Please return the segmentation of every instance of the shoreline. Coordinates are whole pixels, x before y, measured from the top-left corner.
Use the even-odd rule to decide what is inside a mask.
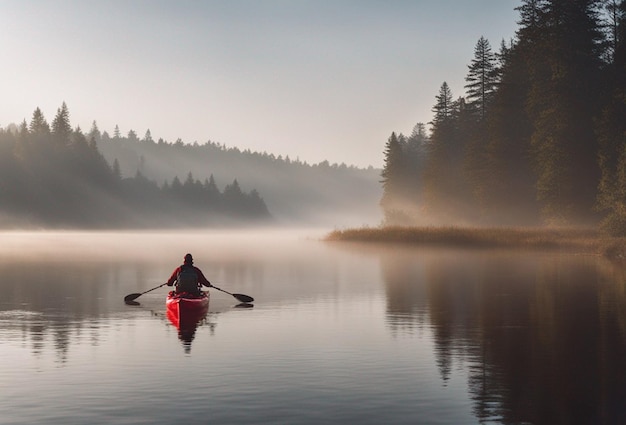
[[[489,227],[433,226],[406,227],[400,226],[387,226],[385,227],[365,227],[331,231],[322,240],[329,242],[349,242],[435,246],[446,246],[458,248],[473,249],[499,248],[554,251],[558,250],[570,253],[602,256],[613,261],[626,261],[626,238],[606,237],[595,228],[557,228]]]

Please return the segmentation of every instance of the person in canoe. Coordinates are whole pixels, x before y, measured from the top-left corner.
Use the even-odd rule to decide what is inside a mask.
[[[184,257],[184,263],[180,266],[176,268],[167,282],[167,286],[173,286],[176,282],[176,293],[186,293],[196,295],[200,295],[201,286],[211,287],[213,286],[204,275],[201,270],[193,265],[193,256],[188,252]]]

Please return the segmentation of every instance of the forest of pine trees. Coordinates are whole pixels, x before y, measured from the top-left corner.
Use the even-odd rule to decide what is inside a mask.
[[[236,179],[220,192],[212,176],[203,182],[196,180],[190,171],[183,182],[177,177],[160,185],[145,177],[139,169],[134,177],[123,178],[116,160],[111,166],[100,152],[93,135],[85,135],[80,128],[71,129],[68,107],[63,103],[51,124],[47,122],[40,109],[36,109],[29,124],[25,121],[17,127],[0,130],[0,227],[18,226],[111,228],[116,227],[209,226],[269,220],[270,215],[265,203],[256,190],[246,193],[240,187]]]
[[[261,193],[276,225],[302,225],[327,226],[350,225],[381,221],[381,211],[377,204],[382,192],[379,182],[381,170],[371,167],[361,168],[343,163],[331,163],[327,160],[316,163],[311,163],[287,156],[247,149],[243,150],[214,141],[186,143],[179,139],[172,143],[160,138],[153,138],[149,129],[140,137],[136,131],[122,131],[117,126],[112,134],[98,128],[94,121],[87,137],[95,140],[100,152],[123,176],[132,177],[138,170],[146,178],[159,182],[170,182],[178,176],[183,180],[190,170],[196,179],[214,181],[220,188],[223,182],[233,182],[236,178],[242,191]],[[299,143],[299,135],[293,135],[293,143]]]
[[[443,83],[436,97],[429,132],[420,122],[410,136],[392,133],[385,147],[385,165],[382,173],[383,193],[381,201],[386,224],[463,223],[481,225],[553,225],[598,224],[611,235],[626,235],[626,0],[523,0],[517,10],[519,14],[518,29],[511,43],[502,42],[498,51],[494,52],[489,42],[482,36],[478,41],[466,76],[465,95],[456,99],[447,83]]]

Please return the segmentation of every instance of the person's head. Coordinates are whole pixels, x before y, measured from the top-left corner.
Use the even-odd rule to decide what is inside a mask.
[[[189,265],[193,264],[193,258],[191,254],[189,253],[187,253],[184,257],[184,263]]]

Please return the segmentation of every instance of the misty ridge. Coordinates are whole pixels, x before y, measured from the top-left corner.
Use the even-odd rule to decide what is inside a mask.
[[[348,224],[362,224],[380,221],[380,208],[378,204],[382,193],[380,182],[380,170],[370,166],[366,169],[344,164],[331,164],[327,161],[311,164],[300,160],[264,152],[258,152],[231,147],[210,141],[200,144],[196,142],[189,144],[179,139],[172,144],[162,139],[153,140],[149,129],[141,139],[132,129],[124,137],[116,126],[112,136],[105,131],[101,133],[94,122],[90,133],[105,158],[112,163],[117,161],[123,175],[133,175],[137,172],[157,182],[170,181],[189,177],[188,172],[197,178],[214,180],[218,186],[236,179],[244,191],[256,190],[263,198],[277,224],[338,226]]]
[[[13,124],[0,131],[0,228],[126,228],[203,227],[298,224],[335,224],[339,220],[353,220],[351,213],[364,223],[364,210],[369,209],[371,218],[377,214],[377,201],[380,196],[379,171],[371,167],[365,170],[326,162],[312,165],[272,155],[242,151],[210,142],[203,145],[152,140],[149,129],[142,140],[131,129],[124,138],[116,125],[113,137],[99,130],[95,120],[89,133],[85,135],[79,127],[71,129],[68,106],[63,103],[50,125],[38,107],[28,124],[25,119],[19,126]]]

